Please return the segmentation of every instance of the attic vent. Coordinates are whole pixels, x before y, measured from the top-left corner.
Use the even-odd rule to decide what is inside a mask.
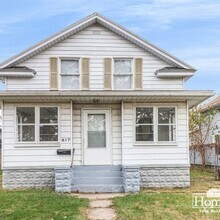
[[[101,31],[99,30],[93,30],[93,34],[101,34]]]

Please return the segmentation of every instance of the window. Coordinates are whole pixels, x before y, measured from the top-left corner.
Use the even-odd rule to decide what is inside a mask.
[[[176,141],[176,115],[175,117],[176,112],[175,107],[137,107],[136,110],[136,117],[135,134],[136,142],[172,142]],[[153,117],[156,116],[158,117]]]
[[[17,107],[16,110],[16,118],[17,123],[16,127],[17,133],[17,142],[37,142],[35,143],[44,142],[57,142],[58,140],[58,107]],[[38,138],[35,137],[40,137]]]
[[[61,78],[61,89],[78,90],[80,87],[80,80],[79,63],[79,59],[62,59],[61,62],[61,74],[60,72]]]
[[[154,134],[153,129],[153,108],[136,108],[136,141],[153,141]]]
[[[158,110],[158,141],[175,141],[176,135],[175,115],[175,108],[173,107],[159,107]]]
[[[106,119],[105,114],[88,114],[88,148],[105,148],[106,146]]]
[[[58,141],[58,108],[56,107],[40,107],[40,129],[40,141],[44,142],[45,141]]]
[[[128,89],[132,89],[133,80],[132,65],[132,59],[114,59],[114,78],[113,76],[114,84],[114,89],[121,90]]]
[[[33,107],[18,107],[17,110],[16,114],[17,128],[17,141],[20,142],[34,142],[35,140],[35,108]]]

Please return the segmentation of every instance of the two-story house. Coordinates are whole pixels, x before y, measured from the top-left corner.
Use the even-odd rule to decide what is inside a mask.
[[[55,187],[56,191],[105,192],[139,191],[140,187],[188,187],[190,183],[189,174],[188,114],[188,108],[193,106],[213,95],[211,91],[190,91],[184,90],[185,81],[195,74],[196,70],[189,65],[99,14],[94,13],[30,48],[0,64],[0,76],[5,78],[6,90],[0,93],[3,109],[3,141],[2,153],[3,187],[8,189],[28,187]]]

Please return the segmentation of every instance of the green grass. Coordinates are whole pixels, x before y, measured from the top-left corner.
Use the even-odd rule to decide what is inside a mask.
[[[0,219],[3,220],[49,220],[59,220],[63,219],[70,220],[81,220],[86,219],[86,210],[88,206],[88,200],[84,199],[80,199],[66,194],[59,194],[49,190],[34,190],[12,191],[5,191],[0,189]],[[0,182],[1,180],[1,174],[0,176]]]
[[[118,220],[143,220],[141,219],[156,220],[160,219],[165,220],[191,220],[216,219],[220,219],[220,214],[205,214],[196,209],[193,209],[192,204],[192,193],[199,192],[206,192],[210,188],[219,188],[220,182],[214,180],[213,173],[211,169],[207,168],[204,170],[200,167],[191,167],[191,183],[192,187],[188,189],[148,189],[144,190],[140,193],[135,195],[130,195],[123,197],[118,197],[114,199],[114,205],[116,210],[118,214]]]

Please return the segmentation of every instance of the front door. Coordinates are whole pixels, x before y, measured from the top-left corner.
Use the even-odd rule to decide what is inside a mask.
[[[84,122],[83,123],[84,127],[83,132],[84,154],[84,165],[111,165],[111,160],[110,139],[110,110],[83,110],[83,118]]]

